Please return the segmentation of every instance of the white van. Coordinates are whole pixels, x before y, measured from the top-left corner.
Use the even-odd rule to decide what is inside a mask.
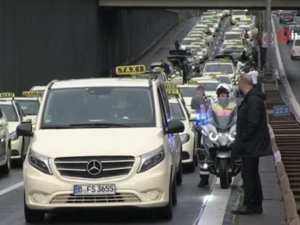
[[[35,129],[33,133],[29,124],[22,124],[17,128],[18,135],[32,136],[28,154],[24,163],[25,211],[26,222],[43,221],[46,212],[56,209],[72,208],[119,207],[133,207],[157,209],[157,213],[168,219],[172,219],[172,206],[176,204],[176,184],[182,183],[181,157],[182,145],[178,133],[185,131],[181,121],[171,119],[170,107],[163,83],[159,80],[134,78],[101,78],[55,81],[49,84],[45,92],[37,120]],[[132,67],[119,70],[126,72],[136,70]]]
[[[293,44],[291,50],[291,59],[294,60],[295,60],[295,59],[300,57],[300,39],[295,39],[293,42]]]

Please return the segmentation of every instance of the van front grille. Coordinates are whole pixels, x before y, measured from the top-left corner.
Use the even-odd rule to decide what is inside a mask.
[[[61,175],[65,177],[86,178],[106,178],[119,176],[123,176],[128,175],[134,164],[135,160],[133,156],[92,156],[90,157],[75,157],[55,158],[55,164],[57,168]]]

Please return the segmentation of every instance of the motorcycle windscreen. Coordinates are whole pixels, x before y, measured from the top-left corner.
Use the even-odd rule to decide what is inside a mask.
[[[217,129],[226,130],[231,128],[231,127],[235,122],[235,110],[233,109],[226,109],[227,104],[228,106],[228,101],[224,100],[223,105],[224,103],[223,108],[225,109],[212,109],[211,114],[211,122]],[[219,100],[219,104],[222,105],[222,101]]]

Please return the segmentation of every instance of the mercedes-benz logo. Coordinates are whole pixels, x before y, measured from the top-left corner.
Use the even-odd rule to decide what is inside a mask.
[[[91,175],[95,175],[93,176],[100,174],[102,170],[102,166],[101,162],[100,162],[97,160],[92,160],[87,163],[87,168],[86,166],[87,172]]]

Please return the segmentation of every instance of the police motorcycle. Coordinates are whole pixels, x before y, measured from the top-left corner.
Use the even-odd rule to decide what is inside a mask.
[[[206,114],[200,114],[196,116],[196,126],[200,126],[202,131],[202,147],[197,149],[197,153],[200,166],[200,178],[201,176],[201,171],[206,171],[215,175],[220,178],[220,185],[222,189],[228,188],[232,181],[232,177],[236,176],[241,170],[241,160],[233,160],[231,157],[231,150],[235,141],[236,129],[236,104],[228,99],[218,99],[211,99],[211,103],[210,108]],[[222,106],[226,106],[224,111]]]

